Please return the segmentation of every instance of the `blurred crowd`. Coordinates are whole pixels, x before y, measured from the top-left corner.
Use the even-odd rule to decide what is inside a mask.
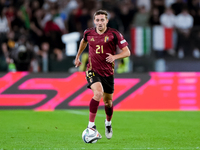
[[[168,28],[176,28],[178,41],[177,47],[169,52],[170,54],[179,58],[182,58],[188,55],[192,55],[197,58],[200,58],[200,41],[199,43],[200,32],[199,28],[200,24],[200,4],[199,0],[0,0],[0,71],[13,71],[48,72],[48,60],[62,61],[65,57],[65,46],[61,39],[62,35],[73,32],[78,32],[82,35],[85,29],[89,27],[93,27],[93,15],[96,10],[101,9],[106,9],[109,13],[109,21],[108,26],[119,30],[130,43],[130,28],[139,26],[143,27],[148,26],[162,25]],[[195,40],[190,40],[192,36]]]

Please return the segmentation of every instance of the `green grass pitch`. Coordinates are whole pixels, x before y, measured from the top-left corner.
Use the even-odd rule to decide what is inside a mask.
[[[97,130],[102,134],[103,138],[94,144],[88,144],[84,143],[81,137],[83,130],[87,127],[89,115],[88,110],[58,110],[50,112],[38,112],[31,110],[0,110],[0,150],[105,150],[109,149],[114,150],[150,150],[179,150],[177,149],[185,150],[200,149],[200,111],[114,111],[114,114],[112,122],[113,132],[113,138],[109,140],[105,138],[104,123],[105,115],[104,110],[98,110],[96,121]]]

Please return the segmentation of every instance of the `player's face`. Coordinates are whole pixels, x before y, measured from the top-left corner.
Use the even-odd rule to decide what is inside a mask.
[[[104,32],[106,29],[108,21],[108,19],[106,19],[105,15],[101,14],[103,15],[96,15],[94,19],[94,23],[98,31],[99,30],[100,32]]]

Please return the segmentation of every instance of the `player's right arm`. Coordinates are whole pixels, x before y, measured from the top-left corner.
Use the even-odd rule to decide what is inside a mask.
[[[79,67],[81,64],[81,62],[79,58],[80,58],[80,56],[86,47],[88,42],[83,39],[85,38],[83,38],[80,43],[79,47],[75,60],[75,67]]]

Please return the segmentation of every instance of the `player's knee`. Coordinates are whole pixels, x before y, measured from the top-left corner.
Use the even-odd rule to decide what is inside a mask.
[[[111,99],[108,104],[110,108],[111,108],[113,104]]]
[[[106,102],[104,103],[107,108],[108,106],[108,102]]]
[[[105,106],[109,108],[113,107],[112,106],[112,100],[111,100],[107,102],[105,102]]]
[[[103,97],[103,91],[98,91],[94,92],[94,97],[99,100]]]

